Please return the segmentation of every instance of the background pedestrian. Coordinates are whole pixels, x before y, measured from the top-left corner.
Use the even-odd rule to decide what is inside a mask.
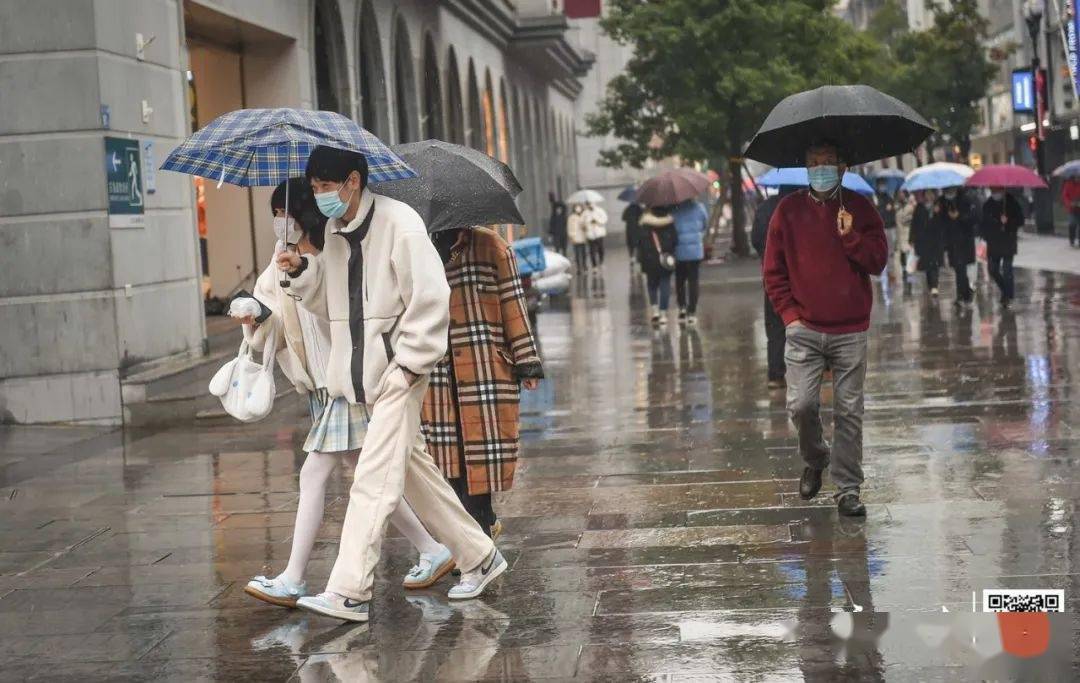
[[[784,360],[785,332],[783,321],[776,312],[766,292],[764,298],[764,321],[767,343],[767,382],[770,389],[785,388],[786,366]],[[763,260],[767,247],[769,221],[782,198],[800,189],[794,186],[780,186],[777,194],[767,198],[756,208],[751,235],[752,246]]]
[[[587,270],[588,266],[586,223],[585,207],[581,204],[574,204],[567,218],[567,234],[569,242],[573,246],[576,268],[579,273]]]
[[[1067,178],[1064,183],[1061,196],[1062,202],[1069,217],[1069,226],[1068,224],[1070,246],[1080,247],[1080,179],[1076,178]]]
[[[643,210],[642,206],[635,202],[630,202],[623,211],[621,216],[625,226],[625,239],[630,258],[631,270],[638,262],[638,247],[641,231],[639,223]]]
[[[590,260],[593,270],[598,272],[604,261],[604,240],[607,234],[606,226],[608,219],[606,211],[600,207],[587,202],[585,209],[585,230]]]
[[[945,239],[945,247],[949,263],[955,274],[956,286],[956,298],[954,305],[959,307],[968,305],[972,302],[974,294],[968,275],[968,265],[975,263],[976,257],[975,235],[977,218],[972,204],[959,188],[947,188],[939,200],[933,221],[937,223]]]
[[[672,274],[675,267],[674,253],[677,243],[677,236],[671,211],[672,207],[656,207],[645,210],[640,221],[642,232],[639,248],[642,268],[646,276],[648,296],[651,308],[651,321],[654,327],[666,326],[670,295]]]
[[[912,251],[912,225],[917,203],[914,197],[905,191],[901,191],[898,198],[896,216],[896,240],[894,244],[894,252],[896,256],[895,263],[901,275],[905,294],[911,294],[911,278],[907,267],[909,255]]]
[[[990,196],[983,205],[980,226],[980,234],[987,244],[988,272],[1001,291],[1001,306],[1007,307],[1015,297],[1015,289],[1013,271],[1013,260],[1017,252],[1017,235],[1025,220],[1020,202],[1003,188],[992,188]]]
[[[937,297],[939,293],[939,270],[944,261],[945,241],[942,224],[935,220],[938,208],[936,193],[928,190],[918,194],[918,202],[913,212],[911,241],[917,260],[918,271],[924,272],[928,289],[932,297]]]
[[[696,315],[699,293],[700,264],[704,259],[704,237],[707,230],[708,213],[700,202],[691,200],[679,205],[672,214],[677,235],[677,244],[675,249],[676,263],[675,277],[677,298],[679,309],[679,323],[693,325],[697,323]]]
[[[565,256],[567,252],[567,208],[565,203],[557,199],[554,193],[549,193],[549,199],[551,207],[548,231],[551,238],[553,247],[556,252]]]

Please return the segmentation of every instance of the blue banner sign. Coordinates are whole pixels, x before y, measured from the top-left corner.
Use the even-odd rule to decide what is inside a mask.
[[[1078,75],[1078,54],[1080,54],[1080,13],[1077,6],[1077,0],[1064,0],[1064,17],[1062,24],[1064,32],[1066,57],[1070,73],[1073,80],[1074,93],[1080,94],[1080,75]]]
[[[1014,113],[1034,113],[1035,109],[1035,85],[1031,70],[1020,69],[1012,72],[1012,108]]]

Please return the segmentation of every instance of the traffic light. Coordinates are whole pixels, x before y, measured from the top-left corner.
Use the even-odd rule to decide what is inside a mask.
[[[1030,135],[1028,138],[1028,144],[1029,148],[1033,154],[1038,152],[1039,142],[1037,135]]]

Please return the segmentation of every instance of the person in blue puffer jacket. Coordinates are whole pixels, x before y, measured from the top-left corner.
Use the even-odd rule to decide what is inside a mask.
[[[678,240],[675,251],[676,261],[676,291],[679,310],[679,324],[696,325],[696,310],[699,294],[699,268],[704,256],[704,236],[707,230],[708,220],[708,213],[700,201],[690,200],[679,205],[673,215]]]

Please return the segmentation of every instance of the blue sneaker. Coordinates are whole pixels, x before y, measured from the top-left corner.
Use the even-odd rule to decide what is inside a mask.
[[[484,589],[507,569],[508,564],[496,547],[474,570],[463,572],[460,582],[448,591],[448,599],[469,599],[477,597],[483,593]]]
[[[297,602],[297,607],[314,613],[347,621],[356,622],[368,622],[369,606],[368,602],[355,600],[330,591],[326,591],[316,596],[300,598]]]
[[[256,576],[245,586],[244,591],[251,596],[268,603],[283,607],[296,608],[298,599],[306,595],[306,582],[295,584],[288,581],[282,575],[271,579],[264,576]]]
[[[444,546],[440,552],[433,555],[425,553],[421,553],[418,564],[413,567],[403,581],[404,589],[420,589],[430,587],[455,568],[456,564],[449,550]]]

